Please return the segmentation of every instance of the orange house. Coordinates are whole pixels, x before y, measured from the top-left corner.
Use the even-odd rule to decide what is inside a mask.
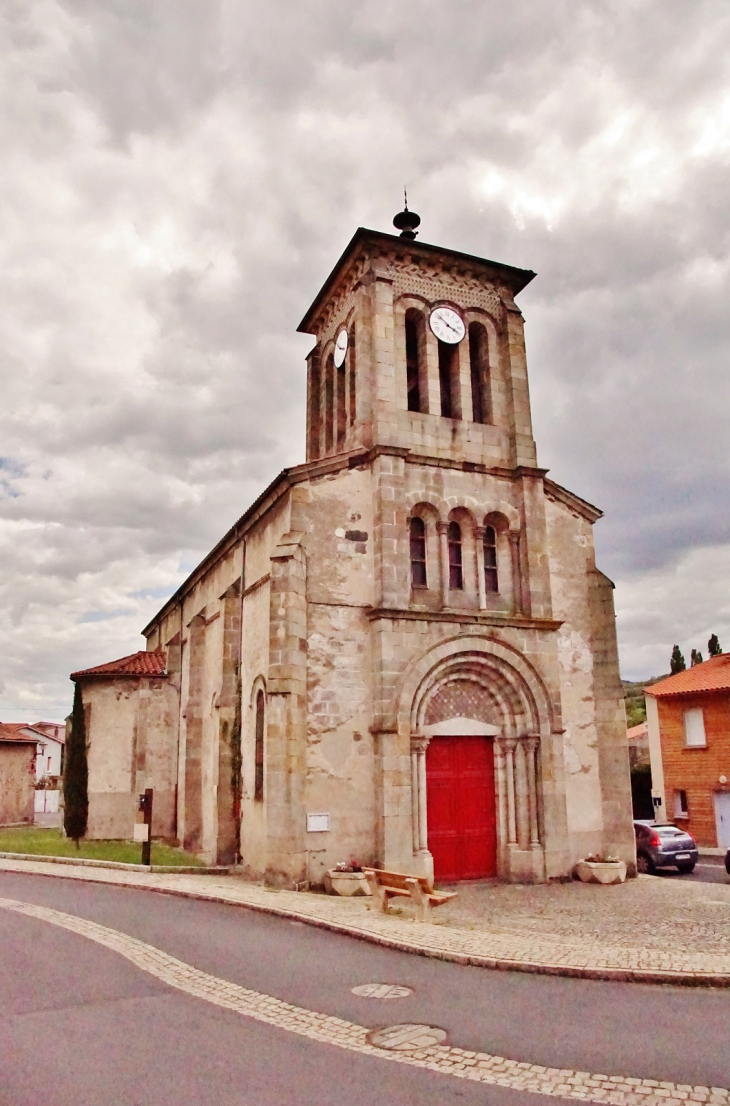
[[[730,654],[723,654],[645,688],[652,781],[652,792],[657,820],[674,822],[686,828],[695,838],[698,844],[708,847],[730,848]]]

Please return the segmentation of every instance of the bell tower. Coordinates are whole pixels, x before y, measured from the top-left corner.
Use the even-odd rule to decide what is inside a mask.
[[[437,457],[453,463],[511,469],[537,465],[532,433],[522,316],[513,298],[535,277],[533,272],[416,241],[419,216],[406,208],[393,219],[400,236],[358,228],[298,328],[317,340],[308,358],[307,461],[377,446],[405,448],[415,455]]]

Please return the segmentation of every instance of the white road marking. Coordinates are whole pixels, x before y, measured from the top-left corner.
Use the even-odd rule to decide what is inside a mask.
[[[695,1087],[647,1079],[596,1074],[518,1062],[494,1055],[436,1044],[405,1052],[379,1048],[368,1040],[371,1031],[365,1027],[331,1016],[304,1009],[211,975],[177,959],[155,947],[123,933],[82,918],[45,907],[8,899],[0,899],[0,908],[53,924],[86,938],[121,955],[142,970],[179,991],[215,1005],[321,1043],[463,1079],[575,1101],[628,1106],[680,1106],[684,1103],[730,1104],[730,1091],[722,1088]]]

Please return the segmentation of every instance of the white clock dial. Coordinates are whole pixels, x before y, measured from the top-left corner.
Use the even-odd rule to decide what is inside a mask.
[[[465,337],[465,327],[463,321],[457,312],[447,307],[437,307],[431,313],[429,319],[430,326],[437,339],[449,344],[458,344]]]
[[[346,329],[342,328],[339,333],[336,340],[334,354],[334,361],[335,367],[339,368],[343,364],[346,354],[348,346],[348,335]]]

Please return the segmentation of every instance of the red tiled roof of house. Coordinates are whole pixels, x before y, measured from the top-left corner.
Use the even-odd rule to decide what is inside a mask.
[[[633,740],[641,739],[647,735],[647,722],[643,722],[635,726],[627,729],[627,738],[630,742]]]
[[[43,737],[52,739],[61,743],[65,743],[65,727],[63,723],[36,722],[30,725],[30,728],[40,733]]]
[[[27,735],[22,732],[28,726],[24,723],[0,723],[0,742],[6,743],[10,742],[24,744],[36,744],[38,739]]]
[[[97,676],[140,676],[161,677],[166,675],[166,655],[164,651],[147,651],[143,650],[115,661],[72,673],[70,679],[75,680],[80,677]]]
[[[705,692],[730,690],[730,654],[721,654],[645,688],[645,693],[657,697],[691,694]]]

